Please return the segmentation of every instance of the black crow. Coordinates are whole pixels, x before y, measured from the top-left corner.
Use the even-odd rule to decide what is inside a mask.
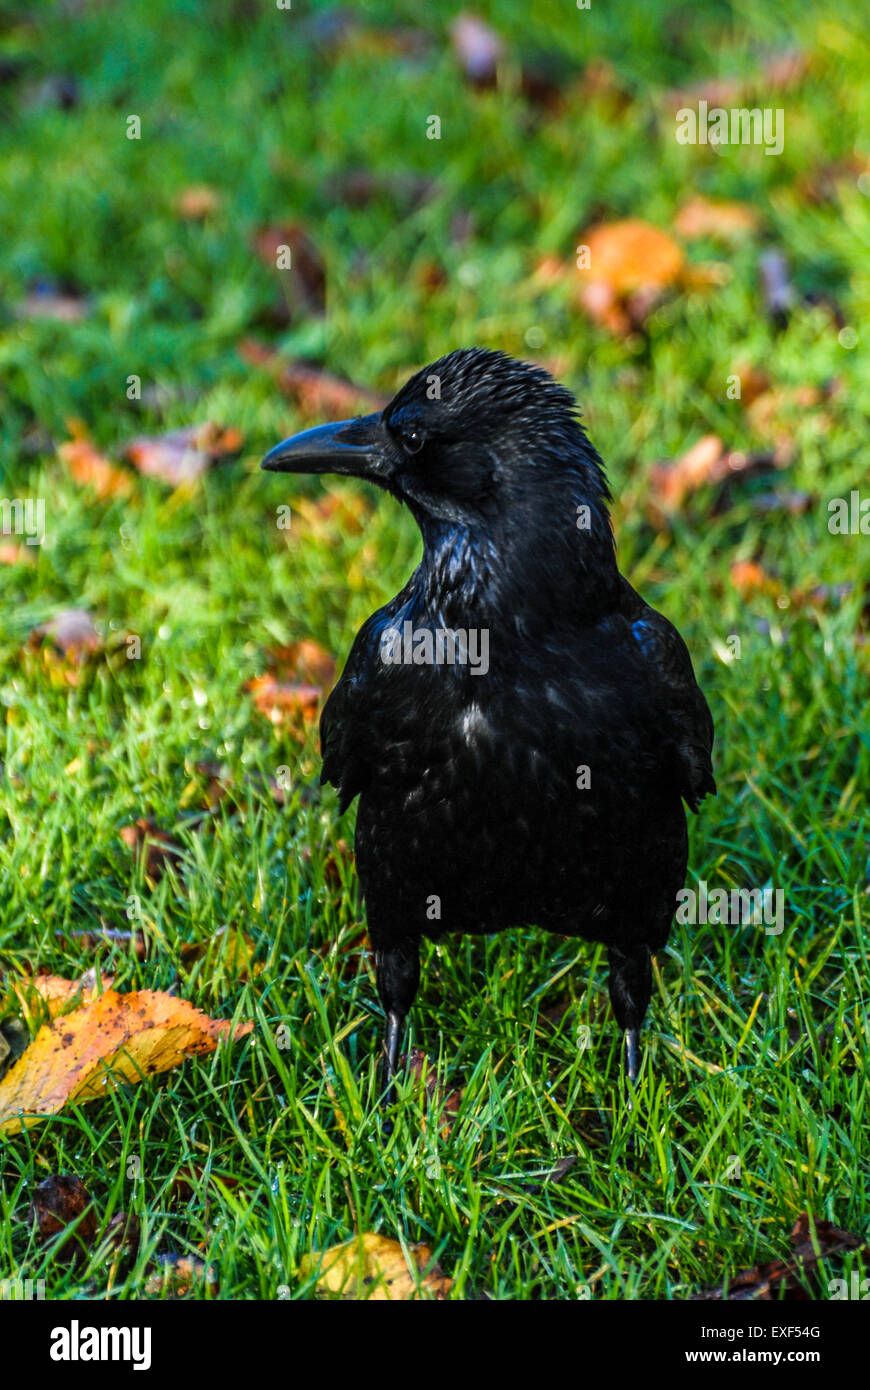
[[[610,1002],[624,1037],[628,1078],[637,1078],[639,1032],[651,994],[651,954],[665,945],[688,863],[685,802],[694,810],[715,787],[711,763],[713,723],[684,642],[673,626],[637,594],[617,568],[604,466],[578,419],[574,397],[543,369],[486,349],[456,350],[414,375],[381,413],[307,430],[277,445],[262,462],[267,471],[348,474],[378,484],[410,507],[422,533],[423,559],[401,592],[363,624],[321,718],[322,779],[336,786],[342,813],[359,794],[355,847],[386,1026],[387,1100],[392,1094],[403,1025],[419,985],[419,939],[532,925],[608,945]]]

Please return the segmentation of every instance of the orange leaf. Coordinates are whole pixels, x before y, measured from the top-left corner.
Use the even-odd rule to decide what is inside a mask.
[[[739,240],[758,229],[760,220],[754,208],[746,204],[729,200],[713,200],[698,194],[682,207],[675,218],[674,227],[679,234],[688,239],[707,237],[730,241]]]
[[[344,1243],[302,1258],[300,1268],[303,1277],[317,1272],[317,1292],[353,1300],[413,1300],[428,1297],[443,1301],[447,1296],[453,1283],[433,1260],[430,1248],[423,1244],[411,1246],[407,1253],[397,1241],[377,1234],[366,1232]]]
[[[133,481],[129,475],[116,467],[97,450],[78,422],[68,422],[74,438],[59,445],[57,451],[74,482],[83,486],[91,486],[100,500],[129,496],[133,489]]]
[[[0,1082],[0,1132],[14,1133],[64,1109],[69,1104],[90,1101],[104,1095],[110,1077],[137,1083],[146,1076],[170,1070],[189,1056],[214,1051],[222,1038],[238,1038],[252,1031],[253,1023],[248,1021],[234,1030],[229,1022],[213,1019],[183,1000],[147,989],[124,994],[108,988],[98,997],[69,1014],[41,1028],[33,1042]]]

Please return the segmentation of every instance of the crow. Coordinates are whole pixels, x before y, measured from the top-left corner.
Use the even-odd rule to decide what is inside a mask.
[[[381,412],[308,429],[275,446],[261,464],[268,471],[347,474],[377,484],[408,506],[422,534],[422,560],[400,593],[363,623],[321,717],[322,780],[337,788],[341,813],[359,796],[354,847],[386,1023],[384,1099],[391,1105],[404,1024],[418,987],[420,939],[530,926],[607,945],[611,1005],[624,1037],[624,1063],[631,1084],[638,1078],[640,1029],[651,995],[651,956],[666,943],[688,863],[685,803],[694,811],[716,787],[712,770],[713,722],[684,642],[670,622],[642,599],[618,570],[604,464],[585,432],[573,395],[541,367],[477,347],[454,351],[416,373]]]

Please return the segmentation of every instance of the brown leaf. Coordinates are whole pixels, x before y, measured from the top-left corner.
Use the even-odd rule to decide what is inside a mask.
[[[678,234],[688,239],[701,238],[716,238],[727,242],[738,241],[757,230],[760,224],[759,216],[752,206],[735,201],[710,199],[702,195],[696,195],[680,209],[675,219],[674,227]]]
[[[304,739],[304,730],[301,725],[312,723],[316,718],[322,692],[319,687],[293,682],[280,681],[273,673],[266,673],[247,682],[245,687],[253,696],[255,708],[275,725],[290,723],[292,732]]]
[[[742,362],[734,367],[731,374],[738,377],[740,385],[740,399],[743,406],[748,409],[758,397],[770,389],[771,385],[771,378],[764,369]]]
[[[779,466],[776,452],[748,453],[738,450],[728,451],[717,435],[705,435],[677,460],[654,463],[649,472],[649,486],[646,503],[650,517],[657,526],[662,526],[698,488],[721,484],[735,478],[768,471]]]
[[[777,595],[780,591],[780,587],[775,580],[771,578],[759,562],[751,560],[733,562],[729,570],[729,579],[731,584],[744,599],[758,593],[762,594]]]
[[[589,268],[581,270],[582,281],[579,296],[581,306],[592,320],[616,335],[623,335],[641,327],[652,310],[666,291],[678,285],[685,274],[685,259],[682,249],[667,233],[639,219],[629,219],[618,222],[599,224],[582,235],[581,244],[588,247]]]
[[[123,994],[110,988],[87,1004],[41,1028],[33,1042],[0,1082],[0,1132],[14,1133],[64,1109],[69,1103],[86,1103],[104,1095],[110,1076],[137,1084],[144,1076],[170,1070],[189,1056],[212,1052],[223,1038],[242,1038],[254,1028],[251,1021],[234,1028],[228,1021],[214,1020],[182,999],[147,989]]]
[[[289,297],[296,302],[296,307],[312,314],[324,314],[326,306],[326,267],[322,257],[308,232],[298,223],[272,224],[258,228],[254,234],[254,246],[261,261],[270,268],[280,272],[285,281]],[[279,263],[279,248],[285,248],[290,265],[282,270]]]
[[[219,210],[221,203],[220,194],[208,185],[192,185],[181,192],[175,199],[174,208],[177,215],[185,220],[202,221],[212,216]]]
[[[675,284],[681,275],[685,261],[681,248],[666,232],[640,219],[627,219],[619,222],[600,224],[590,229],[580,240],[589,247],[590,268],[587,272],[590,282],[605,285],[620,295],[647,288],[663,289]]]
[[[368,388],[361,387],[304,362],[287,362],[255,340],[248,339],[239,344],[239,355],[250,365],[266,368],[273,376],[280,390],[296,401],[304,415],[337,419],[348,417],[358,412],[360,406],[366,406],[371,410],[382,410],[387,403],[387,397]]]
[[[74,438],[59,445],[57,451],[73,481],[82,486],[90,486],[100,500],[129,496],[133,490],[133,481],[129,474],[116,467],[97,450],[88,436],[86,428],[81,421],[73,420],[66,422]]]
[[[124,454],[142,474],[154,477],[175,487],[195,482],[207,469],[219,460],[240,453],[244,440],[243,435],[236,428],[224,428],[210,421],[203,424],[169,432],[158,437],[141,437],[133,440],[125,447]]]
[[[282,676],[291,676],[301,681],[320,686],[328,691],[335,679],[335,662],[331,655],[317,643],[310,639],[302,639],[283,647],[266,652],[269,667]]]
[[[180,848],[165,831],[159,828],[151,818],[141,817],[135,822],[121,827],[119,833],[122,840],[135,856],[145,852],[145,872],[148,879],[157,880],[169,864],[179,860],[182,852]]]
[[[449,30],[453,52],[466,79],[474,86],[486,87],[495,85],[498,67],[505,54],[505,47],[501,39],[491,27],[477,16],[462,12],[451,24]]]
[[[436,1064],[429,1059],[425,1052],[418,1048],[412,1048],[407,1055],[407,1072],[424,1088],[433,1119],[445,1137],[449,1135],[459,1110],[463,1095],[462,1089],[447,1090],[438,1078]],[[425,1129],[425,1117],[423,1123]]]
[[[39,1243],[44,1244],[61,1234],[67,1227],[75,1224],[75,1229],[54,1246],[55,1257],[74,1264],[84,1257],[93,1243],[96,1234],[97,1224],[90,1197],[81,1180],[75,1175],[60,1174],[48,1177],[36,1187],[29,1211],[29,1222],[36,1225]]]
[[[30,652],[38,652],[43,666],[49,675],[73,686],[78,684],[83,671],[90,661],[103,650],[103,644],[89,614],[85,610],[69,609],[59,613],[49,621],[34,628],[29,635],[27,645]]]
[[[373,1233],[364,1233],[346,1242],[317,1253],[304,1256],[300,1262],[300,1272],[303,1278],[317,1273],[316,1292],[321,1295],[336,1295],[347,1300],[414,1300],[422,1298],[447,1299],[453,1281],[446,1277],[438,1264],[432,1262],[431,1248],[421,1243],[410,1247],[407,1256],[398,1241]]]
[[[813,1296],[807,1287],[816,1271],[819,1260],[865,1248],[865,1242],[860,1238],[838,1228],[828,1221],[817,1221],[804,1212],[796,1219],[789,1238],[793,1253],[791,1260],[777,1260],[741,1271],[726,1288],[709,1289],[692,1297],[696,1300],[749,1300],[768,1301],[779,1300],[785,1295],[786,1300],[807,1301]]]

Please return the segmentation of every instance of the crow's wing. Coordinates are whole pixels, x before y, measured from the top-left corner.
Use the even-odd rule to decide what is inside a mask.
[[[369,782],[371,771],[365,752],[366,652],[368,644],[361,641],[365,632],[364,627],[357,636],[342,675],[325,704],[320,721],[320,732],[322,756],[321,783],[330,783],[338,789],[340,814],[344,811]]]
[[[714,740],[714,725],[706,699],[696,681],[688,649],[675,627],[661,614],[653,609],[632,590],[626,605],[626,615],[641,652],[657,681],[666,718],[670,724],[678,754],[680,792],[693,811],[697,812],[700,801],[708,794],[716,795],[717,790],[712,767],[712,752]]]

